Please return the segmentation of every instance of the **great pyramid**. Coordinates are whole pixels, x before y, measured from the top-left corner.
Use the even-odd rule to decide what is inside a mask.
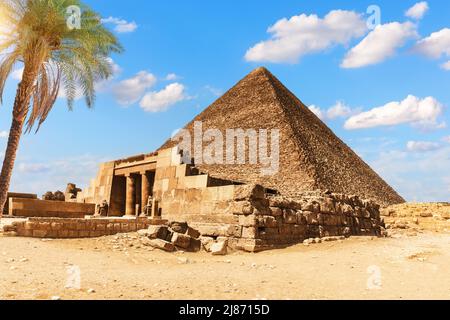
[[[317,190],[325,190],[372,199],[383,205],[403,203],[404,199],[400,196],[352,150],[341,140],[313,113],[273,75],[266,68],[257,68],[200,114],[184,128],[193,133],[194,121],[202,121],[204,130],[212,128],[221,130],[225,137],[225,130],[237,128],[248,129],[279,129],[281,133],[280,146],[280,168],[278,173],[272,176],[261,176],[260,165],[198,165],[199,170],[215,178],[250,183],[258,183],[268,188],[275,189],[286,196],[294,196],[306,191]],[[175,143],[169,139],[161,148],[173,147]]]

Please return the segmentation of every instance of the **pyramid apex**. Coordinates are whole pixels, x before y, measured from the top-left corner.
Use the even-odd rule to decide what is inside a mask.
[[[270,71],[265,67],[261,66],[257,68],[252,71],[251,74],[254,74],[261,73],[268,74],[266,73],[270,74]]]

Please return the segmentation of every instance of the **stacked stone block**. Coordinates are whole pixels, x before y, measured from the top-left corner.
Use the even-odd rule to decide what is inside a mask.
[[[295,199],[291,199],[278,196],[265,196],[258,186],[250,193],[235,202],[233,214],[239,216],[239,224],[242,228],[242,234],[240,239],[234,239],[235,247],[249,251],[257,251],[274,247],[298,243],[309,238],[320,238],[334,236],[369,235],[380,236],[383,227],[380,217],[380,206],[374,202],[360,199],[356,196],[347,196],[342,194],[324,193],[316,192],[303,195]]]
[[[12,225],[3,227],[5,232],[15,232],[18,236],[40,238],[57,238],[61,239],[72,238],[89,238],[98,237],[123,233],[135,232],[139,230],[147,229],[151,225],[159,225],[167,222],[162,220],[154,220],[146,218],[128,219],[71,219],[49,218],[31,218],[26,221],[14,222]]]

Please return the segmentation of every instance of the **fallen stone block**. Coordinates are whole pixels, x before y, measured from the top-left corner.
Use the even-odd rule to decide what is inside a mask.
[[[211,237],[201,236],[199,240],[200,240],[201,244],[205,250],[205,251],[209,252],[211,251],[211,247],[215,240]]]
[[[228,241],[219,241],[221,242],[216,242],[212,244],[210,248],[212,255],[226,255],[227,253]]]
[[[179,247],[184,249],[188,249],[190,246],[191,241],[191,237],[188,236],[177,232],[174,232],[172,236],[171,241],[176,247]]]
[[[185,222],[172,222],[170,225],[170,230],[171,228],[174,232],[183,234],[187,232],[188,228],[188,224]]]
[[[170,242],[160,239],[152,239],[148,244],[153,247],[164,251],[171,252],[175,251],[175,246]]]
[[[199,231],[191,227],[188,227],[187,232],[186,230],[186,235],[187,235],[194,239],[198,239],[200,236],[201,235]]]
[[[190,243],[190,247],[189,245],[188,251],[192,252],[196,252],[200,251],[202,247],[202,243],[199,239],[195,239],[191,238]]]
[[[167,226],[151,226],[146,230],[147,232],[147,236],[151,239],[163,239],[165,240],[167,238],[169,231]]]

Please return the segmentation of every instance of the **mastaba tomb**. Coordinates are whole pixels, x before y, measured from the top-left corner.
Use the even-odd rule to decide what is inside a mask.
[[[274,175],[261,175],[261,164],[199,164],[186,161],[186,150],[180,150],[176,141],[169,140],[156,152],[141,155],[102,164],[97,176],[88,188],[77,194],[77,202],[97,205],[108,203],[108,218],[117,219],[124,216],[133,217],[139,216],[151,207],[153,218],[171,221],[186,221],[202,235],[215,238],[226,237],[230,246],[240,250],[255,251],[298,243],[308,238],[333,236],[368,235],[382,235],[383,223],[380,217],[380,207],[405,202],[396,192],[277,79],[266,68],[257,68],[188,124],[185,129],[194,136],[195,123],[202,122],[203,130],[217,129],[226,135],[226,130],[231,128],[279,130],[279,169]],[[124,231],[108,225],[99,226],[91,220],[95,230],[83,230],[82,236],[96,236]],[[45,236],[60,237],[69,233],[52,230],[50,221],[44,220],[50,227]],[[149,225],[139,218],[133,225],[133,229]],[[39,228],[39,219],[34,219],[35,228]],[[73,231],[73,237],[82,235]],[[33,236],[33,232],[29,230],[27,234]]]

